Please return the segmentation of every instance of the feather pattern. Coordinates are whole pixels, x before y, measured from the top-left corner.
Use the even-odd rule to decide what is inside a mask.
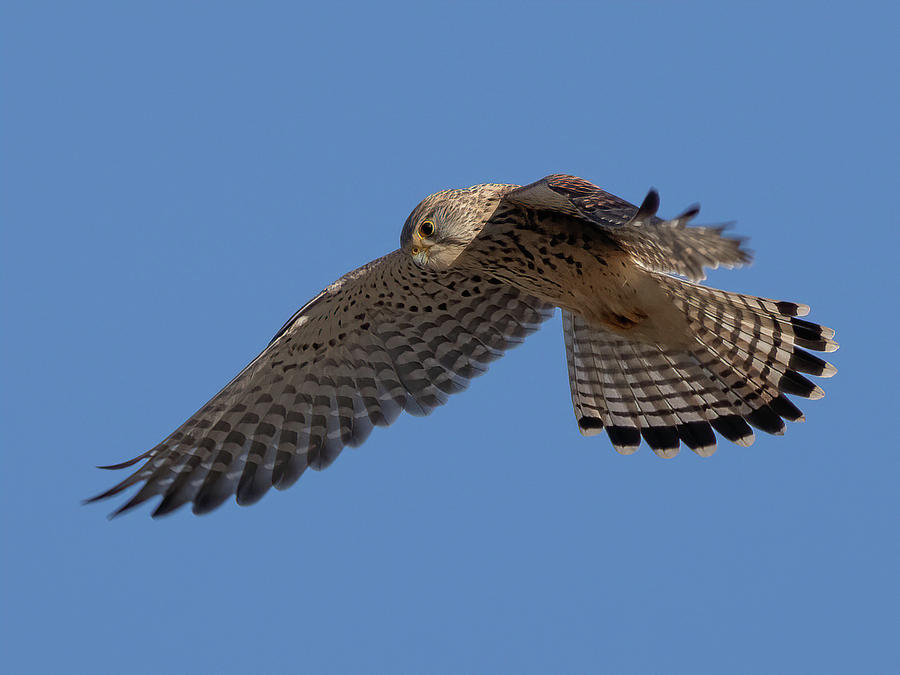
[[[661,274],[657,278],[665,286],[674,304],[684,312],[695,341],[692,348],[668,351],[663,346],[637,342],[611,330],[593,327],[580,317],[564,311],[564,332],[573,403],[580,430],[589,436],[606,427],[617,451],[634,452],[639,434],[657,454],[667,457],[676,454],[680,440],[704,457],[716,450],[711,428],[739,444],[748,445],[754,440],[747,423],[768,433],[781,434],[785,429],[783,420],[803,421],[802,412],[783,395],[787,393],[815,399],[824,395],[821,389],[798,373],[829,377],[837,371],[832,365],[804,351],[799,345],[835,350],[832,330],[809,322],[795,323],[794,315],[808,311],[805,306],[714,290]]]
[[[518,344],[552,314],[553,306],[506,286],[461,273],[435,274],[415,268],[408,255],[398,251],[350,273],[324,291],[280,331],[271,344],[231,382],[162,443],[122,467],[144,459],[143,465],[121,482],[93,499],[110,497],[133,485],[143,485],[116,513],[124,512],[156,496],[163,495],[153,515],[166,514],[190,502],[198,514],[214,509],[235,493],[239,504],[255,503],[272,487],[282,489],[294,483],[307,468],[320,469],[330,466],[344,447],[361,445],[374,427],[390,425],[402,411],[424,416],[466,386],[509,348]]]
[[[191,503],[196,514],[214,510],[233,494],[241,506],[257,502],[273,487],[280,490],[293,485],[309,467],[319,471],[334,462],[345,447],[359,447],[376,426],[388,426],[403,412],[424,416],[456,394],[561,307],[572,402],[580,432],[590,436],[605,431],[618,453],[634,453],[643,441],[660,457],[675,457],[682,444],[704,457],[716,451],[716,434],[746,447],[754,441],[753,427],[771,434],[785,433],[785,421],[803,421],[803,413],[786,395],[817,399],[825,394],[805,376],[831,377],[835,367],[805,350],[829,352],[837,349],[833,330],[799,318],[810,312],[806,305],[731,293],[696,285],[710,268],[746,264],[751,258],[739,238],[724,236],[724,226],[688,227],[700,209],[694,205],[668,221],[657,217],[660,196],[652,188],[638,207],[580,178],[556,173],[529,185],[488,184],[431,194],[414,209],[401,230],[399,250],[345,275],[302,307],[279,330],[266,349],[194,415],[159,444],[112,470],[138,465],[129,476],[91,501],[137,488],[116,514],[158,497],[154,517]]]
[[[660,200],[652,189],[641,208],[599,188],[586,180],[565,174],[553,174],[529,185],[511,190],[505,197],[507,201],[535,210],[549,210],[586,221],[602,228],[624,250],[630,253],[636,262],[649,270],[682,275],[696,282],[705,278],[705,269],[714,269],[720,266],[734,267],[746,264],[751,260],[750,252],[742,248],[743,238],[723,236],[726,225],[686,227],[686,223],[699,213],[699,207],[694,206],[670,221],[654,216]]]

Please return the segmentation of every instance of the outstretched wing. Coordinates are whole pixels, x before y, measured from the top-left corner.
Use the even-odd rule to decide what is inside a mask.
[[[361,445],[374,427],[391,424],[402,410],[423,416],[468,385],[470,379],[486,371],[487,365],[539,327],[552,313],[554,307],[493,280],[454,272],[437,274],[417,268],[405,253],[396,251],[342,277],[295,314],[263,352],[210,401],[160,444],[129,462],[106,468],[124,468],[145,459],[144,464],[125,480],[89,501],[109,497],[140,483],[142,488],[115,513],[119,514],[159,494],[163,498],[152,515],[162,515],[192,501],[195,514],[211,511],[235,493],[239,504],[253,504],[273,486],[282,490],[295,482],[308,466],[318,470],[330,465],[344,447]]]
[[[705,278],[704,268],[733,267],[750,262],[750,253],[741,247],[742,239],[722,236],[725,226],[685,227],[700,209],[694,206],[672,220],[663,220],[655,216],[659,203],[658,193],[651,189],[640,207],[619,198],[580,178],[562,174],[553,174],[529,185],[512,190],[505,197],[508,201],[530,209],[555,211],[605,228],[608,234],[641,265],[654,271],[683,275],[695,281]]]

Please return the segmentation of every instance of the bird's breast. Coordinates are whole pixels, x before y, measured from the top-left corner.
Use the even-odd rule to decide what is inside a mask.
[[[663,329],[657,325],[661,312],[668,314],[668,299],[653,277],[641,267],[600,228],[572,219],[549,216],[542,218],[540,213],[527,217],[528,212],[522,211],[488,223],[480,235],[466,250],[462,263],[494,277],[521,290],[585,318],[590,324],[620,333],[626,333],[634,339],[656,342]]]

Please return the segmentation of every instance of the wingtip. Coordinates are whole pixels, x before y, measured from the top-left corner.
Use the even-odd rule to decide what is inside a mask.
[[[689,221],[698,215],[700,211],[700,203],[694,203],[689,206],[679,215],[672,220],[680,224]]]
[[[96,465],[95,468],[105,470],[117,470],[121,469],[126,468],[132,464],[130,460],[129,462],[125,462],[117,464],[111,465]]]
[[[111,521],[119,517],[133,508],[136,505],[130,505],[126,503],[113,511],[107,515],[107,520]]]
[[[114,487],[102,492],[82,500],[81,503],[83,506],[95,503],[101,501],[110,497],[114,495],[119,491],[116,488],[119,486],[114,486]]]
[[[149,455],[149,451],[148,453],[144,453],[132,459],[119,463],[111,465],[97,465],[96,468],[106,470],[117,470],[129,467],[148,457]]]
[[[149,499],[152,495],[144,494],[140,490],[127,501],[107,516],[111,520],[135,508]]]
[[[660,203],[659,195],[655,188],[651,187],[648,192],[635,215],[632,219],[632,222],[639,223],[647,220],[655,216],[658,210]]]

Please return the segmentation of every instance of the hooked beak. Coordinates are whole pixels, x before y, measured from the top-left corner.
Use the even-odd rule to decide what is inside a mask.
[[[412,256],[416,264],[421,267],[424,267],[427,263],[429,255],[429,249],[422,246],[418,246],[413,248]]]

